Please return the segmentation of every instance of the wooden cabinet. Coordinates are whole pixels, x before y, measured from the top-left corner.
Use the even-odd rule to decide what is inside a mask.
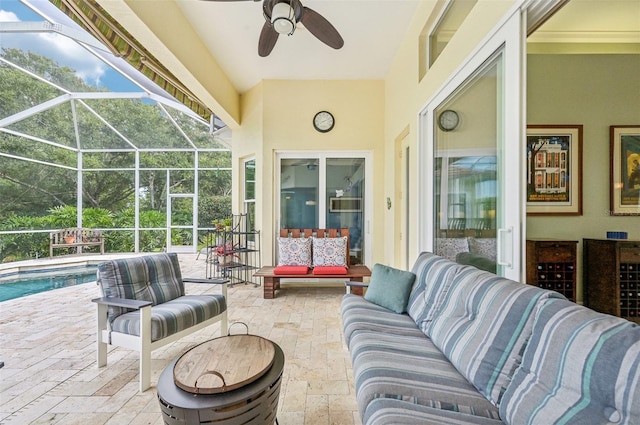
[[[640,322],[640,241],[616,240],[610,239],[604,240],[584,239],[583,246],[584,291],[586,306],[597,311],[625,318],[633,321]]]
[[[553,290],[562,294],[568,299],[575,302],[576,298],[576,269],[577,241],[540,239],[536,240],[526,240],[526,283],[546,289]]]

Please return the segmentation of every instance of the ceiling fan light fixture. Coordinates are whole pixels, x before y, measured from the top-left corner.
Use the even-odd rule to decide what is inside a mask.
[[[271,16],[272,18],[271,22],[275,31],[281,34],[293,35],[296,25],[294,10],[287,1],[281,2],[274,5]]]

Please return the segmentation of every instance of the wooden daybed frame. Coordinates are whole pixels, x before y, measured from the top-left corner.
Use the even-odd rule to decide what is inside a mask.
[[[348,281],[359,282],[363,282],[363,277],[371,277],[371,270],[366,266],[361,265],[353,266],[350,265],[349,247],[349,231],[346,227],[341,229],[280,229],[280,237],[290,237],[294,238],[315,236],[318,237],[347,237],[347,249],[346,254],[347,274],[333,275],[313,275],[311,269],[306,275],[294,274],[290,275],[274,274],[275,266],[266,266],[259,269],[254,276],[263,278],[263,299],[271,299],[275,298],[276,290],[280,290],[280,279],[330,279],[334,280],[338,279]],[[362,294],[362,287],[354,287],[350,291],[355,294]]]

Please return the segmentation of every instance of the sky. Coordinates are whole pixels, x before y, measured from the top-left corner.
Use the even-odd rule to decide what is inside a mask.
[[[17,48],[48,56],[60,64],[76,70],[77,75],[87,83],[100,88],[105,88],[117,92],[140,92],[141,89],[74,41],[69,38],[53,32],[42,33],[0,33],[0,48]],[[44,18],[17,0],[0,0],[0,22],[31,21],[44,21]],[[68,23],[67,17],[61,12],[56,10],[55,13],[60,15],[63,20]],[[35,0],[34,2],[47,0]]]

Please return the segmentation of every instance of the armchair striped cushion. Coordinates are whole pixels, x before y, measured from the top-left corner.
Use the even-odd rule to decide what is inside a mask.
[[[200,295],[194,296],[186,295],[152,307],[151,316],[151,342],[156,341],[167,337],[218,315],[225,311],[227,307],[225,298],[217,295]],[[114,319],[111,326],[112,331],[139,336],[140,324],[140,314],[136,311],[123,314]]]
[[[185,292],[178,259],[176,253],[163,253],[146,256],[118,259],[101,263],[98,267],[98,282],[105,297],[111,297],[153,302],[154,306],[184,295]],[[125,308],[109,306],[108,320],[111,324],[119,316],[130,311]]]

